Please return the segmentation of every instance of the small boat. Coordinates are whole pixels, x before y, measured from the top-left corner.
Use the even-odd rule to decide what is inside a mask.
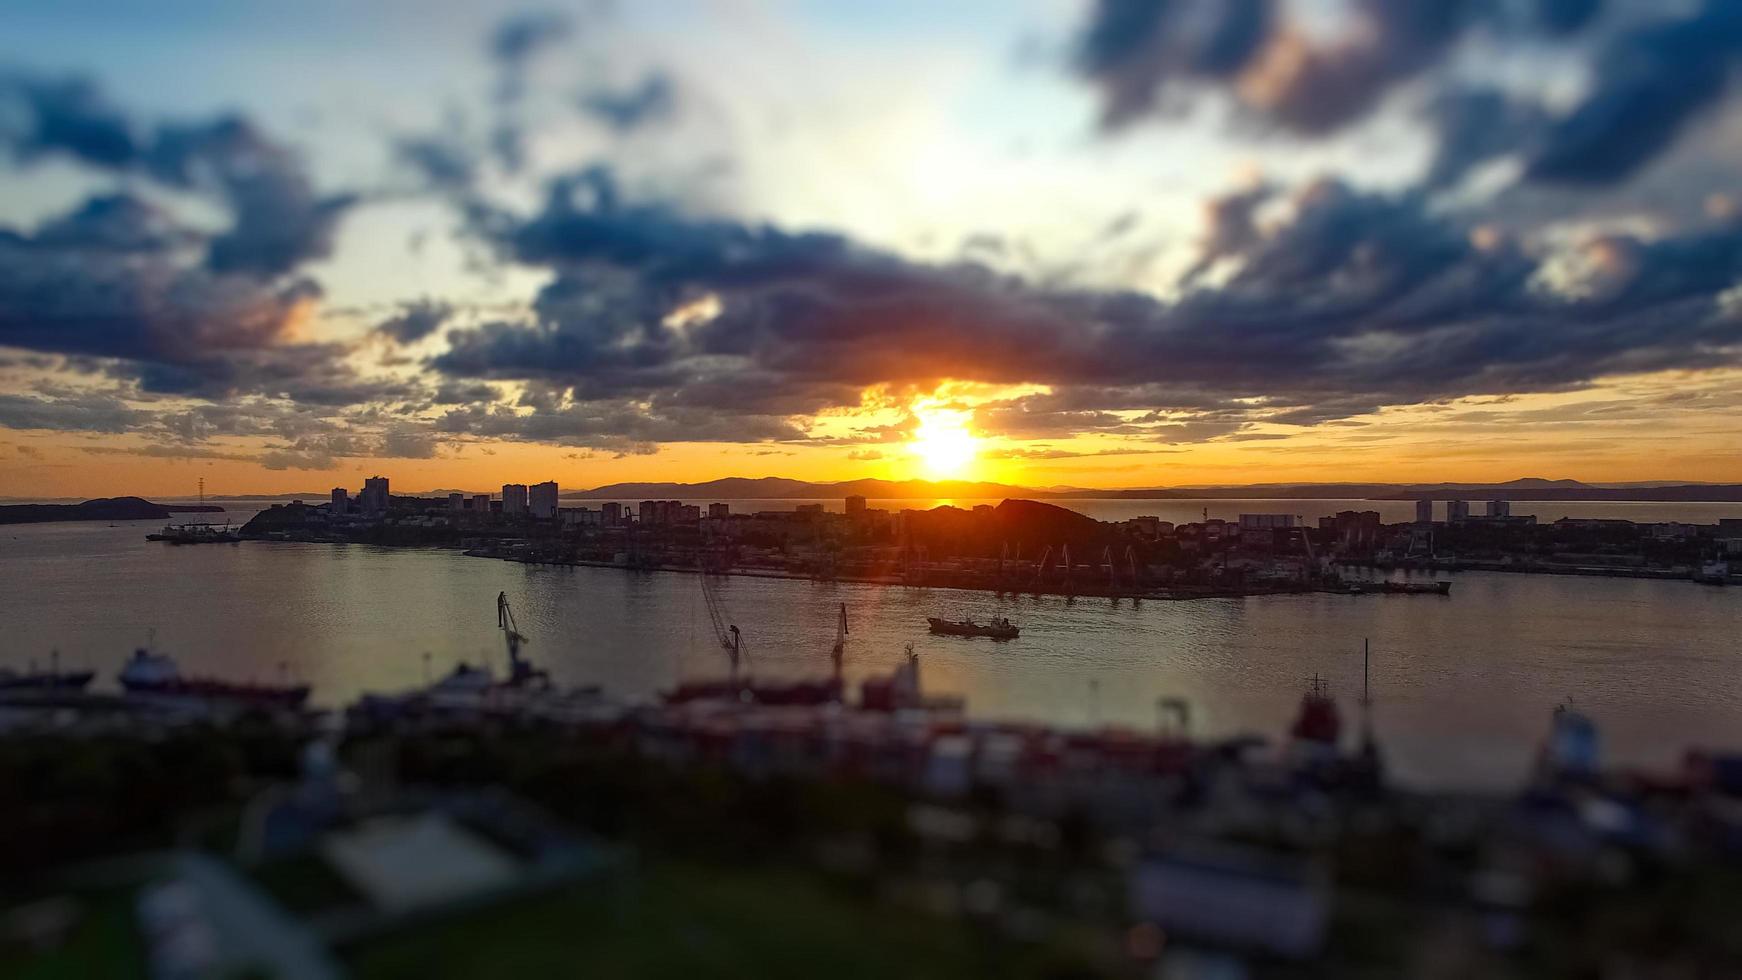
[[[984,636],[999,640],[1006,640],[1018,638],[1021,629],[1002,618],[994,619],[985,624],[978,624],[971,619],[958,622],[944,620],[933,617],[928,619],[929,629],[932,634],[972,637]]]
[[[131,695],[158,696],[219,699],[266,706],[300,707],[311,692],[308,685],[241,683],[212,678],[183,677],[173,658],[141,648],[136,650],[119,674],[119,683]]]

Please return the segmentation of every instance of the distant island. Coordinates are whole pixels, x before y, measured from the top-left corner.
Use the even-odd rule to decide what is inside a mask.
[[[173,513],[223,513],[225,508],[215,505],[169,505],[157,503],[133,496],[91,499],[75,504],[30,504],[0,505],[0,525],[11,524],[81,521],[124,521],[167,518]]]

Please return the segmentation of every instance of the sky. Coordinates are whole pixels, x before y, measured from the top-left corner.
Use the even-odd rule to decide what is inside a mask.
[[[1059,0],[845,3],[820,0],[595,0],[565,4],[14,0],[0,8],[0,497],[94,496],[319,491],[383,473],[402,491],[555,481],[575,489],[626,480],[968,478],[1039,487],[1550,479],[1742,481],[1742,4],[1719,0]]]

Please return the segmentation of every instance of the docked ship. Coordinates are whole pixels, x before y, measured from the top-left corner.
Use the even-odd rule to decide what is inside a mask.
[[[161,532],[146,535],[148,541],[160,541],[176,545],[214,543],[235,543],[241,540],[239,533],[228,524],[206,523],[191,523],[175,524],[166,524]]]
[[[1300,712],[1289,732],[1295,742],[1326,749],[1334,753],[1341,737],[1341,719],[1340,714],[1325,682],[1315,675],[1301,701]]]
[[[1348,591],[1352,594],[1370,594],[1449,595],[1452,583],[1448,580],[1440,580],[1428,582],[1401,582],[1388,580],[1375,582],[1357,582],[1348,584]]]
[[[173,657],[139,648],[124,666],[118,677],[121,686],[131,695],[216,699],[266,707],[301,707],[311,690],[307,684],[263,684],[247,682],[242,683],[213,678],[183,676]]]
[[[94,677],[94,671],[88,670],[60,671],[58,664],[58,654],[52,659],[50,671],[39,672],[32,666],[28,672],[22,673],[0,666],[0,696],[17,693],[46,691],[73,692],[83,690]]]
[[[241,540],[239,532],[228,523],[200,522],[185,522],[180,524],[172,523],[166,524],[161,532],[147,535],[147,541],[160,541],[176,545],[216,543],[235,543]],[[199,482],[199,493],[200,511],[206,511],[203,477]]]
[[[971,619],[958,622],[928,617],[929,630],[932,634],[972,637],[987,637],[998,640],[1007,640],[1017,638],[1021,629],[1003,618],[994,619],[985,624],[976,623]]]

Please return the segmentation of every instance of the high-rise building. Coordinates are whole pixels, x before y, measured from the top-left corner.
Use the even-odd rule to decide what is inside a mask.
[[[555,481],[548,481],[529,487],[529,508],[533,517],[541,519],[554,519],[557,515],[559,503],[559,487]]]
[[[694,524],[699,522],[701,518],[701,507],[697,505],[688,505],[680,504],[674,519],[674,523]]]
[[[330,510],[332,514],[346,514],[349,509],[349,497],[346,488],[333,488],[331,492],[331,501]]]
[[[454,492],[448,495],[448,505],[450,511],[463,511],[465,508],[465,497],[464,493]]]
[[[719,502],[709,504],[707,514],[710,519],[718,519],[730,517],[730,508],[727,503]]]
[[[845,512],[847,516],[851,517],[863,515],[867,508],[867,502],[865,497],[856,495],[845,497]]]
[[[1415,522],[1424,524],[1433,522],[1433,499],[1421,499],[1416,501],[1415,512]]]
[[[362,512],[366,514],[382,514],[387,511],[390,494],[388,478],[377,476],[366,479],[359,500]]]
[[[618,502],[606,502],[601,507],[601,523],[610,526],[622,524],[622,505]]]
[[[528,486],[521,484],[507,484],[502,487],[501,495],[502,503],[501,511],[505,515],[518,515],[525,514],[528,509]]]
[[[1462,500],[1448,500],[1446,505],[1447,519],[1448,523],[1467,521],[1470,515],[1469,502]]]
[[[1509,500],[1488,500],[1486,507],[1486,516],[1490,518],[1507,518],[1511,516]]]
[[[487,514],[491,512],[491,497],[487,494],[475,494],[471,499],[472,510],[478,513]]]

